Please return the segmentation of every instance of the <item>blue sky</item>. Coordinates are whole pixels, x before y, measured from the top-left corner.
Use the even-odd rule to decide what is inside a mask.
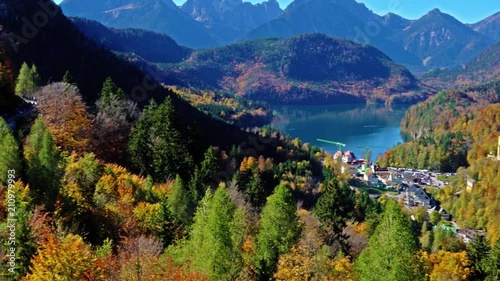
[[[427,13],[429,11],[435,8],[439,8],[443,12],[450,14],[459,20],[466,23],[473,23],[485,18],[499,11],[500,11],[500,1],[496,0],[358,0],[358,2],[363,2],[370,9],[379,15],[383,15],[390,11],[409,19],[416,19]],[[278,0],[282,8],[286,7],[293,0]],[[179,5],[185,2],[185,0],[174,0],[175,3]],[[253,3],[262,2],[262,0],[249,0]],[[56,4],[63,0],[55,0]]]

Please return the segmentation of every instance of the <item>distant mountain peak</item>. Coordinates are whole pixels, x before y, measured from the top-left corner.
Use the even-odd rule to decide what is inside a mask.
[[[477,32],[478,32],[498,42],[500,41],[500,12],[496,12],[496,13],[476,23],[467,25],[470,27]]]
[[[432,10],[427,13],[429,14],[443,14],[439,8],[436,8],[432,9]]]

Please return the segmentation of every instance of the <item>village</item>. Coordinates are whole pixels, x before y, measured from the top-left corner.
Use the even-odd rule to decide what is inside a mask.
[[[428,187],[441,188],[445,187],[448,183],[449,178],[455,176],[455,173],[443,173],[435,172],[423,169],[387,167],[381,167],[366,159],[357,159],[355,155],[352,151],[336,151],[334,158],[342,161],[342,172],[348,172],[351,176],[350,184],[352,189],[361,190],[368,192],[371,198],[376,199],[383,195],[394,198],[399,201],[403,202],[408,209],[413,210],[418,207],[424,207],[430,215],[436,211],[440,216],[442,221],[447,222],[439,226],[451,232],[465,243],[469,243],[476,235],[485,235],[482,231],[466,228],[460,228],[453,220],[452,216],[443,208],[439,204],[426,190]],[[468,179],[466,189],[470,191],[474,187],[475,179]],[[499,153],[498,157],[500,158],[500,137],[499,140]]]

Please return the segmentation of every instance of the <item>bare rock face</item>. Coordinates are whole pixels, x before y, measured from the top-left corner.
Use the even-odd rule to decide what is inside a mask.
[[[195,20],[201,23],[210,30],[216,37],[220,39],[222,43],[229,43],[241,38],[243,34],[256,27],[264,23],[279,17],[283,13],[276,0],[271,0],[258,4],[253,4],[239,0],[188,0],[181,8]]]

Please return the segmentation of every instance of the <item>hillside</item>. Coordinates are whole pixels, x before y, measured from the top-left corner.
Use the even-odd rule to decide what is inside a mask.
[[[464,66],[451,69],[435,70],[425,74],[421,78],[424,83],[445,89],[446,88],[457,88],[486,82],[500,76],[500,43],[497,44],[485,50],[477,57],[465,65]]]
[[[469,26],[474,30],[496,41],[500,41],[500,12],[496,12],[496,13],[476,23],[467,25]]]
[[[489,153],[496,156],[497,151],[498,139],[500,135],[500,79],[496,81],[456,91],[444,91],[424,102],[410,108],[401,123],[402,129],[408,136],[415,139],[407,143],[399,145],[386,152],[383,158],[378,160],[380,164],[407,167],[413,167],[448,172],[457,172],[457,175],[449,180],[449,185],[439,189],[428,189],[441,202],[443,207],[451,213],[458,224],[464,227],[483,230],[490,239],[500,239],[499,192],[500,162],[488,157]],[[467,187],[469,179],[475,180],[473,188]]]
[[[164,34],[138,29],[117,29],[109,28],[96,21],[80,18],[71,18],[71,22],[88,38],[95,41],[99,45],[107,49],[115,52],[134,53],[146,60],[163,63],[179,62],[185,58],[191,53],[191,49],[180,46],[171,38]]]
[[[449,15],[443,13],[436,8],[417,20],[411,21],[392,14],[382,17],[372,12],[363,5],[353,0],[311,0],[309,1],[294,1],[284,12],[282,16],[277,19],[264,24],[251,31],[246,35],[248,39],[282,37],[289,37],[306,33],[319,32],[334,36],[371,44],[390,56],[394,61],[405,66],[414,72],[424,72],[430,69],[446,67],[452,67],[463,64],[475,57],[486,48],[492,45],[494,41],[476,32]]]
[[[497,125],[498,119],[494,118],[486,120],[479,118],[493,106],[500,104],[500,79],[491,82],[458,90],[448,90],[441,92],[425,101],[411,107],[406,113],[401,123],[401,131],[409,142],[398,145],[385,153],[384,157],[380,160],[383,165],[407,167],[414,167],[439,171],[454,172],[458,167],[465,166],[495,150],[500,129]]]
[[[229,92],[236,95],[272,103],[300,103],[305,104],[355,102],[389,102],[412,103],[427,96],[433,92],[420,83],[403,67],[396,64],[380,51],[368,45],[364,45],[319,34],[310,34],[287,39],[272,39],[256,40],[233,44],[225,47],[195,51],[183,62],[176,64],[163,64],[157,66],[171,79],[196,88],[207,88]]]

